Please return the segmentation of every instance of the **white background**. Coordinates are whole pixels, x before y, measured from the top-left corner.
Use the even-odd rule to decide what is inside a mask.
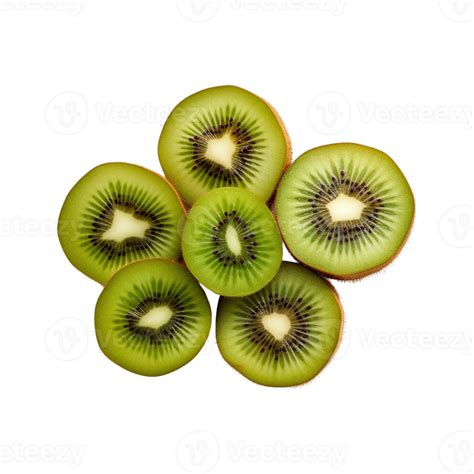
[[[1,72],[0,77],[1,240],[0,417],[0,472],[13,473],[105,472],[182,473],[296,472],[301,473],[472,473],[472,373],[471,344],[474,225],[472,116],[473,54],[472,2],[464,0],[374,1],[317,0],[309,1],[236,0],[219,4],[211,0],[175,1],[1,0],[0,13]],[[250,383],[226,364],[217,351],[213,330],[204,350],[186,367],[162,378],[145,378],[123,371],[99,352],[93,329],[93,309],[101,288],[69,265],[58,244],[54,226],[66,192],[87,170],[105,161],[128,161],[160,171],[155,146],[168,111],[185,96],[210,86],[231,83],[248,89],[266,98],[281,114],[292,138],[295,158],[309,148],[330,142],[353,141],[383,149],[395,159],[411,182],[417,202],[417,215],[412,236],[400,257],[387,269],[360,282],[336,283],[346,312],[345,338],[336,359],[313,382],[297,388],[273,389]],[[214,309],[218,298],[210,294]]]

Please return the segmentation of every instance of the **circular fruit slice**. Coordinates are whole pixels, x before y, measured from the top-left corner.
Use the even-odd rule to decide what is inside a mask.
[[[393,260],[405,243],[413,222],[415,205],[413,195],[407,180],[392,159],[381,151],[361,145],[343,143],[319,147],[306,152],[293,163],[283,178],[277,193],[275,205],[278,223],[289,250],[297,260],[329,276],[342,279],[359,278],[379,270]]]
[[[240,298],[220,298],[217,313],[217,340],[220,351],[226,361],[238,371],[251,380],[262,385],[275,386],[290,386],[304,383],[316,376],[328,362],[337,347],[342,329],[343,315],[336,292],[329,283],[308,269],[294,263],[283,262],[275,278],[265,287],[255,294]]]
[[[253,293],[263,287],[274,277],[280,266],[282,257],[282,243],[278,229],[271,213],[264,203],[247,190],[235,188],[220,188],[210,192],[198,200],[189,213],[183,232],[183,255],[189,269],[204,286],[221,295],[232,296],[241,296]]]
[[[214,188],[234,186],[246,188],[265,201],[270,198],[285,168],[291,160],[291,153],[289,140],[280,119],[273,110],[264,100],[245,90],[234,86],[219,86],[200,91],[183,100],[171,113],[164,126],[158,143],[158,155],[166,177],[171,181],[185,201],[192,204],[201,196]]]
[[[185,212],[179,198],[171,186],[160,176],[142,167],[125,163],[107,163],[91,170],[70,191],[63,205],[58,222],[58,235],[64,252],[73,265],[88,276],[101,283],[105,283],[118,269],[133,261],[154,257],[179,258],[181,233],[185,218]]]
[[[130,264],[119,271],[110,281],[100,295],[95,312],[95,326],[97,339],[101,349],[108,358],[120,366],[134,373],[150,376],[162,375],[178,369],[194,358],[203,346],[208,336],[211,322],[211,310],[204,291],[188,271],[180,265],[163,259],[151,259]]]

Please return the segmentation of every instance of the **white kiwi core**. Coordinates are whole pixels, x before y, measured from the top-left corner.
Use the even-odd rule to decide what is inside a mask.
[[[229,249],[234,255],[238,256],[240,255],[242,250],[242,246],[237,232],[235,228],[231,225],[229,224],[227,227],[225,236],[226,242],[227,245]]]
[[[152,225],[148,222],[137,218],[131,214],[115,208],[111,227],[101,235],[104,240],[112,240],[120,243],[121,242],[129,238],[144,238],[146,232]]]
[[[218,138],[213,138],[209,139],[206,150],[205,155],[206,158],[222,166],[227,169],[231,169],[233,164],[233,160],[234,154],[237,148],[236,144],[229,133],[225,133],[225,134]]]
[[[342,193],[340,193],[335,199],[329,202],[326,206],[333,222],[339,222],[357,220],[361,218],[363,210],[366,206],[363,202],[355,198]]]
[[[262,316],[262,323],[265,329],[276,339],[281,341],[289,332],[291,328],[291,323],[290,319],[286,314],[275,312]]]
[[[152,308],[151,310],[141,317],[137,325],[140,327],[145,327],[155,329],[157,329],[164,325],[172,318],[173,312],[167,305]]]

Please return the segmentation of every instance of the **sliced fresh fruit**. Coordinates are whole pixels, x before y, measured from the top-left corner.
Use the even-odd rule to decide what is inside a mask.
[[[392,261],[400,251],[406,241],[413,222],[415,205],[412,191],[402,172],[390,157],[381,151],[362,145],[342,143],[319,147],[306,152],[292,164],[282,179],[276,196],[275,207],[279,226],[288,249],[297,260],[329,276],[342,279],[359,278],[379,270]]]
[[[97,167],[86,174],[70,191],[63,205],[58,222],[58,235],[64,252],[73,265],[88,276],[101,283],[105,283],[120,268],[133,261],[156,257],[175,259],[180,256],[181,234],[185,218],[185,211],[177,194],[164,178],[142,167],[125,163],[108,163]]]
[[[164,126],[158,143],[158,155],[166,177],[172,182],[185,201],[192,204],[201,196],[214,188],[235,186],[248,189],[264,201],[270,198],[285,168],[291,160],[291,149],[287,135],[281,121],[272,108],[263,100],[250,92],[235,86],[219,86],[200,91],[183,100],[171,113]]]
[[[217,340],[220,351],[226,361],[238,371],[251,380],[262,385],[275,386],[290,386],[305,383],[317,375],[327,363],[336,349],[339,341],[343,322],[343,314],[337,294],[333,288],[327,281],[308,269],[295,263],[283,262],[279,271],[274,279],[260,291],[252,295],[239,298],[220,297],[217,313]]]
[[[205,293],[193,276],[181,265],[162,259],[152,259],[130,264],[119,271],[110,281],[101,293],[96,307],[95,318],[96,335],[100,348],[108,358],[120,366],[134,373],[149,376],[156,376],[166,374],[180,368],[194,358],[203,346],[208,336],[211,323],[211,311]]]

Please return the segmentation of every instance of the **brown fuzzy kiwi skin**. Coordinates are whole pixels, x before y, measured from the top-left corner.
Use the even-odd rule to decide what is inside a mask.
[[[291,163],[292,159],[292,145],[290,137],[286,126],[280,115],[272,105],[264,99],[260,97],[260,98],[270,109],[276,118],[283,132],[286,143],[287,150],[286,155],[286,160],[283,169],[282,176],[286,170]]]
[[[394,254],[387,260],[376,266],[363,271],[345,275],[336,275],[310,265],[298,259],[291,251],[285,240],[281,231],[281,227],[275,205],[275,199],[273,199],[270,209],[272,213],[273,213],[283,241],[289,253],[297,262],[310,269],[328,278],[341,281],[354,281],[361,280],[370,275],[377,273],[389,265],[399,256],[410,236],[413,228],[416,211],[416,202],[411,187],[407,180],[407,184],[410,190],[413,200],[413,215],[408,229],[404,239]],[[404,177],[404,174],[394,161],[394,163]],[[342,145],[347,143],[341,143]]]
[[[274,204],[276,193],[282,178],[288,168],[291,164],[292,160],[292,146],[291,139],[288,132],[287,128],[284,122],[281,117],[276,110],[271,104],[261,97],[260,98],[270,109],[276,118],[283,132],[286,143],[287,152],[286,153],[286,160],[283,167],[279,178],[277,182],[274,190],[272,194],[267,201],[267,204],[270,209],[273,214],[274,212]]]
[[[341,342],[342,342],[345,325],[345,313],[341,301],[341,299],[334,285],[328,280],[320,275],[312,269],[308,267],[307,268],[314,273],[323,278],[330,288],[335,298],[340,310],[341,318],[341,322],[338,340],[335,348],[332,354],[316,375],[307,381],[298,384],[283,386],[275,386],[257,382],[251,379],[241,372],[239,364],[232,364],[226,359],[218,346],[219,351],[224,361],[241,375],[254,384],[261,387],[266,387],[274,389],[281,389],[298,388],[313,382],[326,368],[330,363],[339,349]]]
[[[188,214],[188,210],[186,207],[184,202],[178,192],[174,186],[165,176],[147,168],[142,167],[142,168],[152,172],[154,174],[160,177],[168,184],[175,194],[182,209],[183,209],[185,217],[186,218]]]

